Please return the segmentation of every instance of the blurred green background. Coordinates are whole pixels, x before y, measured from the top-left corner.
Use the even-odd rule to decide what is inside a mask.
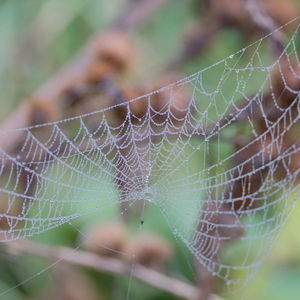
[[[35,0],[0,0],[0,119],[4,119],[23,100],[44,82],[70,58],[88,39],[92,34],[105,28],[126,8],[127,0],[51,0],[47,1]],[[201,18],[201,10],[195,9],[197,1],[187,0],[174,0],[167,2],[154,13],[144,25],[130,32],[138,50],[135,68],[129,76],[131,82],[146,82],[164,70],[169,60],[182,46],[182,37],[189,22]],[[225,299],[294,300],[300,299],[300,237],[298,231],[300,224],[300,204],[297,204],[274,246],[269,257],[262,267],[253,281],[234,295],[225,295]],[[52,289],[55,284],[55,266],[39,275],[40,270],[49,265],[49,261],[32,256],[26,256],[19,259],[0,253],[0,294],[8,289],[12,289],[0,298],[9,300],[28,299],[55,299]],[[93,271],[84,271],[103,299],[124,299],[127,294],[129,299],[147,299],[155,300],[176,298],[134,280],[129,288],[128,276],[119,277],[97,273]],[[155,232],[171,241],[175,249],[176,254],[170,263],[169,272],[192,283],[196,281],[194,271],[191,265],[192,259],[188,251],[174,236],[163,217],[155,207],[147,211],[147,221],[143,230]],[[238,30],[226,29],[219,32],[210,49],[197,58],[186,63],[181,70],[182,77],[197,71],[218,61],[244,46],[244,38]],[[81,238],[78,230],[85,232],[90,225],[100,220],[96,213],[71,222],[58,228],[34,237],[34,240],[45,243],[76,247]],[[105,216],[110,220],[117,216],[113,210]],[[130,230],[134,233],[138,229],[134,221]],[[18,283],[33,277],[21,286],[15,287]],[[15,274],[11,274],[11,270],[15,270]],[[114,291],[117,285],[118,292]]]

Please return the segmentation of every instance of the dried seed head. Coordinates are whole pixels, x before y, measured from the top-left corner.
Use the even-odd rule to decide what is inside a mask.
[[[128,242],[124,250],[130,259],[131,258],[136,262],[141,264],[145,266],[157,269],[161,269],[171,258],[173,253],[173,249],[170,243],[166,240],[156,236],[148,234],[137,236],[137,237]]]
[[[297,6],[294,0],[287,0],[283,1],[273,0],[260,0],[263,2],[267,15],[268,15],[275,21],[277,25],[281,26],[287,23],[298,16],[299,15],[299,11]],[[287,31],[290,30],[294,28],[296,24],[291,24],[283,29]]]
[[[120,223],[106,223],[104,224],[97,225],[90,230],[87,234],[84,241],[84,246],[87,250],[103,256],[115,256],[122,252],[125,244],[127,240],[127,233],[124,225]]]
[[[164,121],[168,117],[173,119],[173,121],[178,122],[182,121],[188,113],[191,99],[191,93],[187,87],[182,85],[175,85],[167,89],[161,91],[151,96],[151,107],[160,114],[154,113],[153,118],[157,121]],[[153,85],[157,89],[170,83],[175,82],[180,78],[174,74],[170,74],[159,81]],[[171,112],[171,114],[168,113]]]
[[[215,0],[211,0],[210,3],[210,9],[213,15],[214,15],[223,20],[230,25],[233,24],[243,24],[246,20],[247,22],[246,13],[244,1],[240,0],[220,0],[222,1]]]
[[[96,83],[101,81],[101,80],[107,76],[110,76],[115,74],[116,72],[114,65],[109,64],[107,61],[104,61],[98,60],[89,67],[86,80],[90,83]]]
[[[132,42],[129,38],[124,32],[116,31],[111,31],[94,40],[93,47],[95,47],[93,50],[96,48],[96,61],[102,62],[113,67],[114,71],[118,73],[123,72],[133,65],[134,57],[134,47]]]
[[[54,121],[58,119],[58,108],[56,104],[52,101],[48,101],[44,99],[37,97],[33,96],[29,101],[29,105],[30,109],[29,117],[30,125],[36,125],[50,122]]]
[[[135,101],[131,100],[134,99],[144,94],[145,94],[145,90],[141,87],[133,87],[135,88],[125,87],[123,91],[124,96],[125,96],[127,101],[129,101],[129,106],[131,114],[133,118],[132,120],[133,122],[137,120],[137,118],[141,118],[145,116],[147,112],[148,106],[148,101],[147,97],[142,98]]]
[[[300,91],[300,67],[297,62],[290,63],[287,61],[282,61],[278,67],[274,69],[272,76],[272,84],[274,88],[275,94],[278,102],[280,101],[281,106],[286,107],[290,104],[290,102],[294,100],[297,95],[297,92]],[[295,91],[294,93],[287,89],[291,89]],[[281,60],[286,59],[284,55]]]
[[[19,204],[16,200],[12,206],[9,205],[9,200],[1,196],[0,201],[0,229],[4,230],[8,230],[13,227],[17,227],[23,222],[21,221],[16,219],[15,217],[19,216],[21,209],[20,205]]]

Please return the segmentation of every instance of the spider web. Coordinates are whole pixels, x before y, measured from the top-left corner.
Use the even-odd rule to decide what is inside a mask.
[[[0,222],[7,228],[0,230],[1,241],[8,241],[31,236],[52,229],[80,216],[115,205],[120,206],[120,214],[125,217],[135,205],[137,210],[142,209],[139,203],[148,203],[157,206],[169,224],[175,236],[179,238],[203,266],[230,286],[236,286],[250,279],[267,254],[278,231],[284,223],[296,199],[300,168],[297,158],[300,150],[299,131],[300,106],[299,92],[293,83],[299,79],[298,36],[298,27],[280,56],[275,59],[267,54],[268,41],[274,33],[207,68],[159,90],[132,100],[91,113],[51,123],[0,132],[0,137],[2,141],[9,135],[17,135],[23,138],[17,154],[0,149],[0,188],[1,198],[6,207],[5,212],[0,214]],[[244,274],[235,280],[233,274],[240,271]],[[230,242],[234,247],[228,248]]]

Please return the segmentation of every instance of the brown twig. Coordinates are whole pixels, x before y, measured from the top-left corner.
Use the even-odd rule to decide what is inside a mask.
[[[130,264],[120,259],[112,258],[104,258],[92,253],[65,247],[59,247],[47,246],[26,240],[15,242],[6,243],[3,249],[8,253],[13,255],[28,254],[35,255],[49,259],[56,260],[91,268],[101,272],[109,273],[119,275],[125,275],[130,272],[133,278],[143,282],[163,291],[167,292],[173,295],[181,298],[195,300],[199,299],[199,289],[190,284],[169,276],[163,274],[154,270],[137,264],[132,269]],[[222,299],[212,294],[208,300],[222,300]]]
[[[280,31],[276,31],[276,28],[278,28],[278,24],[268,15],[265,9],[261,3],[256,0],[245,0],[245,7],[251,18],[253,22],[257,27],[261,29],[264,34],[268,34],[272,32],[274,33],[269,36],[269,41],[272,49],[276,55],[281,54],[284,50],[284,34]]]
[[[114,25],[117,29],[123,29],[127,30],[133,27],[135,27],[143,20],[144,20],[155,11],[159,7],[168,1],[169,0],[144,0],[140,1],[131,1],[129,6],[125,12]]]
[[[263,34],[267,35],[273,32],[268,38],[272,50],[276,56],[282,52],[284,48],[284,36],[281,31],[275,31],[279,26],[283,26],[297,16],[297,7],[293,0],[279,1],[269,1],[247,0],[206,0],[205,17],[195,22],[187,32],[183,48],[168,65],[168,70],[176,69],[184,64],[184,63],[198,55],[201,55],[211,44],[221,30],[228,28],[235,28],[243,33],[244,38],[249,40],[249,37]],[[291,26],[286,26],[284,30],[288,29]]]

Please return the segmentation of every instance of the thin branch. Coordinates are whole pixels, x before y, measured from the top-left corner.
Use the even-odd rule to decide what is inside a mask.
[[[131,271],[131,264],[120,259],[104,257],[104,258],[92,253],[65,247],[59,247],[47,246],[26,240],[4,243],[3,251],[13,255],[28,254],[35,255],[49,259],[63,261],[69,263],[91,268],[101,272],[109,273],[119,275],[123,275],[131,272],[132,276],[136,279],[168,293],[181,298],[195,300],[199,299],[199,288],[175,278],[168,276],[149,268],[136,264]],[[208,300],[222,300],[222,299],[212,294]]]
[[[183,64],[196,56],[203,54],[211,45],[211,44],[216,37],[217,33],[224,29],[233,27],[242,32],[244,37],[249,38],[252,34],[267,35],[273,32],[268,38],[271,48],[275,55],[281,54],[284,49],[285,43],[285,39],[284,35],[281,31],[277,30],[279,26],[284,26],[287,21],[294,19],[297,15],[297,8],[288,0],[283,4],[288,6],[287,12],[283,12],[282,19],[275,21],[275,16],[271,18],[270,8],[274,12],[274,8],[273,1],[245,0],[232,1],[228,0],[207,0],[204,15],[205,17],[198,20],[187,32],[187,37],[185,41],[184,46],[181,50],[171,61],[168,65],[167,70],[176,70],[182,67]],[[280,8],[275,9],[280,10]]]
[[[262,4],[256,0],[245,0],[245,7],[251,18],[253,22],[257,27],[261,29],[264,34],[268,34],[273,32],[269,37],[269,41],[272,49],[276,55],[281,54],[284,50],[284,36],[281,31],[275,30],[278,28],[278,24],[268,15],[264,8]]]
[[[139,1],[131,1],[129,6],[125,12],[119,19],[115,24],[115,27],[118,29],[127,30],[133,27],[137,27],[137,25],[141,23],[141,21],[147,19],[149,15],[150,15],[154,12],[162,5],[168,1],[169,0],[141,0]]]

